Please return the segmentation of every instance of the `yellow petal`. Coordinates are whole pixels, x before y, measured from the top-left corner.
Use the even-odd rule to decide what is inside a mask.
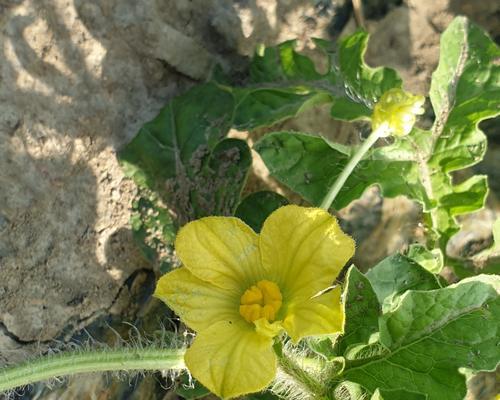
[[[264,318],[259,318],[261,319],[254,320],[255,328],[258,334],[273,338],[279,334],[284,329],[283,326],[282,321],[277,321],[270,323],[268,319]]]
[[[274,379],[276,372],[276,357],[272,349],[272,339],[258,334],[253,327],[245,322],[237,322],[230,324],[225,321],[221,321],[198,333],[192,345],[185,354],[185,362],[192,375],[211,391],[222,398],[230,398],[263,390]]]
[[[181,267],[170,272],[161,277],[157,284],[154,296],[166,303],[171,309],[175,311],[188,326],[197,331],[204,329],[210,326],[215,322],[222,320],[228,320],[241,319],[238,311],[239,301],[239,297],[238,293],[217,287],[196,277],[189,271],[185,268]]]
[[[354,253],[354,241],[341,230],[335,218],[325,211],[317,208],[307,208],[291,205],[280,208],[271,214],[264,223],[260,236],[260,246],[263,266],[268,271],[269,279],[277,283],[282,292],[284,302],[296,302],[310,298],[322,290],[330,286],[342,268]]]
[[[261,270],[257,234],[240,220],[232,217],[207,217],[189,223],[180,230],[177,236],[175,244],[176,251],[184,266],[199,278],[222,288],[237,290],[241,293],[257,281]]]
[[[283,322],[284,328],[295,343],[304,337],[309,336],[324,335],[343,332],[344,313],[340,302],[341,290],[339,286],[327,292],[299,304],[291,304],[288,308],[287,316]]]

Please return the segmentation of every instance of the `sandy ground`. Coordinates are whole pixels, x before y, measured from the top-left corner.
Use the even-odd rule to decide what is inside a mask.
[[[309,37],[330,37],[333,9],[315,6],[313,1],[289,0],[285,1],[265,0],[238,1],[220,0],[0,0],[0,365],[19,360],[45,349],[57,340],[64,341],[97,319],[111,315],[130,317],[130,302],[134,295],[134,282],[142,283],[154,268],[143,259],[131,236],[129,225],[130,205],[136,193],[135,185],[123,176],[116,159],[116,152],[132,138],[142,124],[151,119],[169,99],[204,78],[213,62],[220,62],[227,68],[239,68],[245,55],[251,54],[257,43],[271,44],[297,37],[307,46]],[[455,14],[464,13],[485,27],[495,37],[500,37],[498,19],[500,5],[497,1],[407,0],[380,19],[367,21],[368,30],[373,34],[367,57],[372,65],[384,64],[396,68],[404,78],[406,88],[423,94],[429,88],[430,74],[437,64],[439,35]],[[409,202],[383,202],[376,193],[370,192],[355,210],[346,210],[344,215],[355,231],[360,208],[373,217],[359,235],[366,239],[367,263],[401,247],[414,232],[418,209]],[[382,249],[378,246],[377,231],[394,224],[395,240]],[[492,149],[498,152],[499,132],[492,130],[497,140]],[[313,126],[305,115],[297,124]],[[74,398],[69,390],[57,398]],[[330,122],[325,119],[324,126],[315,128],[328,130]],[[355,29],[351,20],[344,31]],[[489,155],[493,172],[495,156]],[[494,216],[486,215],[487,225]],[[378,254],[369,253],[377,247]]]

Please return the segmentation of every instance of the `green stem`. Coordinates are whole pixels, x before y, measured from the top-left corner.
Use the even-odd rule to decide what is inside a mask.
[[[324,393],[325,385],[305,370],[304,367],[291,358],[281,353],[278,358],[280,369],[289,376],[293,380],[294,386],[298,388],[300,392],[306,392],[311,398],[324,399]],[[317,367],[317,360],[313,359],[301,359],[301,364],[305,364],[310,363]]]
[[[159,347],[147,347],[140,349],[132,349],[128,348],[108,350],[96,350],[73,352],[64,352],[27,361],[20,364],[0,369],[0,393],[37,382],[51,379],[56,377],[72,375],[82,373],[90,373],[110,371],[122,371],[145,370],[156,371],[172,369],[185,369],[183,358],[185,349],[167,349]]]
[[[355,153],[349,161],[342,172],[337,178],[324,198],[320,206],[322,209],[328,210],[350,175],[354,169],[374,143],[385,133],[385,126],[372,132]]]

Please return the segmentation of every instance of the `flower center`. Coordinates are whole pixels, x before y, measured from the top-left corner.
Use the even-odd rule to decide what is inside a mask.
[[[282,295],[278,286],[274,282],[267,280],[262,280],[256,283],[258,284],[252,286],[241,296],[239,309],[240,313],[247,322],[252,322],[265,317],[269,322],[273,322],[282,304]]]

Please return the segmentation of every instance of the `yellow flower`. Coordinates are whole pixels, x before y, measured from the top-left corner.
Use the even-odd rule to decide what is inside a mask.
[[[423,105],[425,100],[423,96],[414,95],[398,88],[393,88],[384,93],[374,107],[372,118],[372,130],[384,129],[385,133],[380,136],[404,136],[410,133],[416,121],[416,115],[420,115],[424,113]]]
[[[193,376],[214,393],[225,399],[264,389],[275,377],[277,360],[272,348],[273,338],[285,330],[295,343],[305,336],[329,334],[342,331],[344,317],[340,302],[340,287],[318,295],[323,290],[331,286],[338,273],[354,253],[354,241],[341,230],[335,218],[324,210],[290,205],[278,209],[267,218],[259,235],[239,219],[232,217],[208,217],[189,223],[178,232],[175,247],[183,266],[163,276],[158,282],[155,295],[175,311],[188,326],[197,332],[197,336],[185,355],[185,362]]]

